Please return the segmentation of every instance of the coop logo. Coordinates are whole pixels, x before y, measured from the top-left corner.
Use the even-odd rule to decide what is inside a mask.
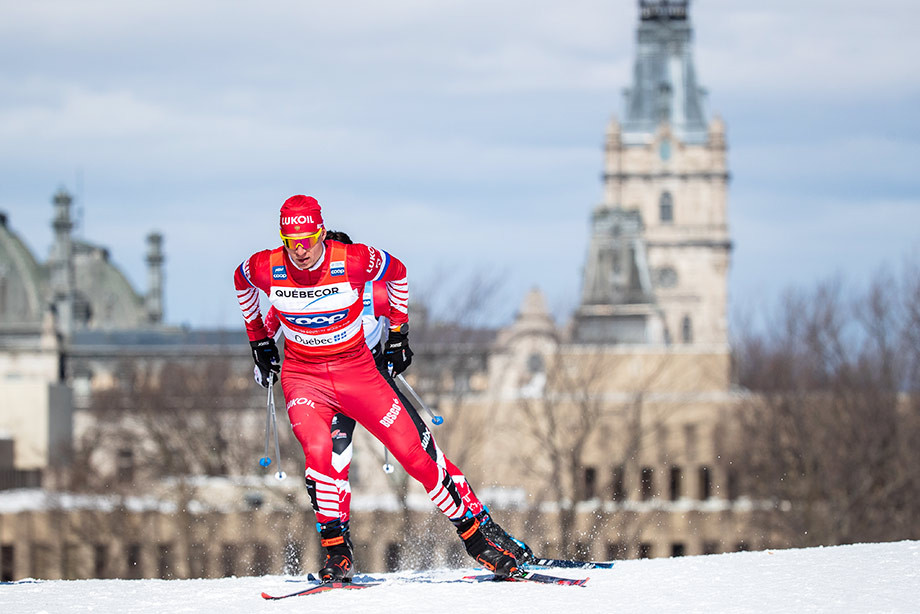
[[[393,403],[387,414],[378,422],[387,428],[388,428],[394,423],[401,409],[398,399],[394,398]]]
[[[313,401],[309,399],[302,397],[292,399],[292,400],[288,402],[286,406],[287,410],[290,410],[291,408],[296,406],[307,405],[315,408],[315,405]]]
[[[286,267],[282,265],[283,266],[276,266],[272,268],[272,275],[273,279],[280,280],[286,280],[288,276],[287,277]]]
[[[345,261],[332,261],[330,264],[330,270],[331,276],[341,276],[345,274]]]
[[[332,325],[344,319],[348,314],[348,308],[335,312],[315,314],[281,314],[287,321],[295,326],[316,329]]]

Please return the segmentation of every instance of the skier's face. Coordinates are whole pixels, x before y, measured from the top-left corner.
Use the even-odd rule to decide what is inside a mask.
[[[309,248],[306,247],[307,241],[286,241],[285,249],[292,262],[300,269],[306,269],[312,267],[319,259],[323,251],[323,241],[325,237],[325,229],[316,242]],[[290,248],[287,244],[291,244]]]

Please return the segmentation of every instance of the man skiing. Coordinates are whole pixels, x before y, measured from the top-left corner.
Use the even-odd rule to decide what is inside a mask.
[[[501,577],[511,574],[519,565],[512,554],[485,537],[478,520],[470,515],[448,472],[425,452],[410,414],[376,368],[362,331],[363,292],[366,282],[385,282],[389,309],[389,335],[382,353],[397,373],[407,367],[412,358],[408,345],[408,283],[404,263],[382,250],[361,244],[348,245],[326,240],[321,208],[315,198],[298,194],[286,200],[280,210],[281,247],[252,254],[235,270],[234,281],[255,363],[267,382],[279,373],[293,433],[302,445],[306,461],[305,475],[326,556],[319,576],[324,582],[349,581],[354,574],[353,553],[343,520],[340,499],[333,475],[330,427],[334,414],[342,413],[360,423],[387,447],[408,474],[421,483],[432,501],[454,524],[469,555]],[[285,359],[282,367],[275,341],[267,332],[261,313],[258,290],[265,292],[278,314],[285,341]]]
[[[384,350],[389,322],[389,303],[385,282],[366,282],[364,290],[362,320],[365,340],[374,358],[378,370],[398,397],[415,424],[422,447],[450,476],[467,509],[467,515],[475,517],[480,523],[480,527],[486,537],[512,554],[518,562],[524,563],[535,559],[533,552],[524,542],[509,535],[492,517],[487,507],[477,496],[462,472],[441,450],[414,404],[396,384],[394,377],[411,365],[412,352],[407,347],[407,360],[398,368],[385,359]],[[349,484],[349,476],[352,454],[352,441],[356,421],[341,413],[334,416],[331,425],[333,464],[333,477],[339,489],[340,507],[340,517],[348,540],[351,491]],[[281,331],[280,317],[276,308],[271,306],[265,317],[265,326],[269,337],[276,338]],[[329,230],[326,234],[326,242],[335,241],[345,244],[353,244],[351,238],[344,232]],[[254,371],[257,382],[267,387],[267,380],[256,365]]]

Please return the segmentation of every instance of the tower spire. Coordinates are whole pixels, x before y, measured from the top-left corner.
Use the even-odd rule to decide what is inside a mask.
[[[692,31],[688,12],[689,0],[639,0],[640,21],[637,30],[637,53],[632,87],[626,91],[626,118],[624,124],[624,143],[646,143],[662,122],[669,124],[675,137],[687,143],[704,143],[707,138],[707,124],[704,114],[704,92],[697,84],[691,49]]]

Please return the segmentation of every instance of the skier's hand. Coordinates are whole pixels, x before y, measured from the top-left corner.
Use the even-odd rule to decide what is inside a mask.
[[[394,376],[399,374],[406,370],[411,364],[413,353],[408,344],[408,326],[404,324],[398,329],[391,329],[384,348],[384,360],[388,363],[392,365],[392,375]]]
[[[267,337],[254,341],[250,341],[253,357],[255,364],[254,373],[254,377],[257,383],[266,388],[269,386],[269,380],[273,383],[277,381],[280,370],[280,357],[274,339]]]

